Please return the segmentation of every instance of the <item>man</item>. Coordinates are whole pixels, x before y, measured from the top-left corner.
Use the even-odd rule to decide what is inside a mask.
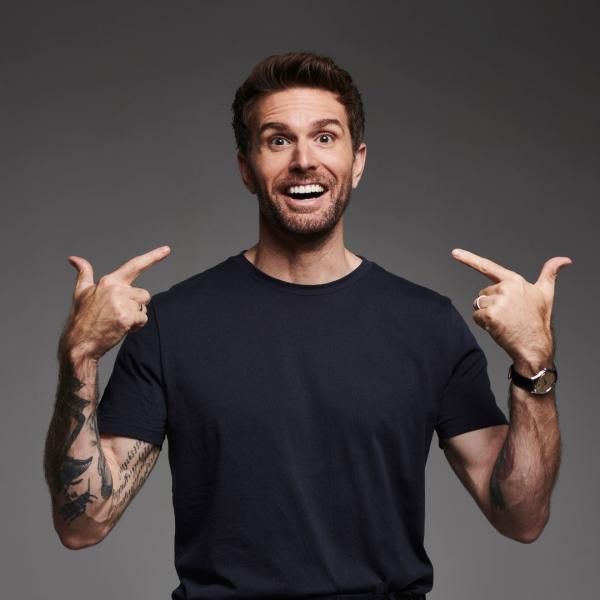
[[[256,245],[154,296],[132,284],[138,274],[170,254],[167,246],[132,259],[94,284],[92,266],[82,257],[69,257],[79,271],[70,316],[59,344],[60,375],[55,413],[48,434],[45,463],[56,529],[65,547],[76,549],[98,543],[109,533],[154,466],[164,439],[168,435],[176,527],[175,564],[181,581],[172,598],[422,598],[432,587],[432,566],[424,548],[424,469],[434,429],[452,467],[493,526],[501,533],[520,542],[534,542],[548,521],[550,496],[560,459],[560,438],[553,387],[555,382],[551,313],[557,269],[572,262],[561,256],[546,262],[535,284],[485,258],[456,249],[453,257],[485,274],[494,283],[478,292],[473,317],[506,350],[513,362],[509,423],[493,398],[481,348],[448,298],[390,273],[344,246],[342,217],[365,166],[364,119],[360,95],[348,73],[327,58],[303,52],[272,56],[258,64],[236,94],[233,107],[239,166],[246,188],[259,199],[259,239]],[[97,361],[127,333],[100,404],[98,400]]]

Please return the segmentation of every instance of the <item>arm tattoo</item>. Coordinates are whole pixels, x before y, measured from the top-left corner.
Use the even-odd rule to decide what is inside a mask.
[[[86,511],[86,506],[96,500],[97,496],[90,491],[92,480],[89,475],[87,479],[87,489],[79,493],[73,488],[82,482],[94,458],[98,459],[98,472],[101,478],[101,496],[107,498],[112,490],[112,481],[100,443],[96,417],[96,407],[88,417],[89,433],[85,431],[86,435],[92,434],[91,445],[91,457],[77,458],[69,454],[76,439],[80,436],[86,422],[84,411],[98,399],[98,379],[94,383],[94,400],[88,400],[77,394],[86,385],[76,377],[68,361],[62,361],[54,413],[47,435],[44,457],[44,467],[46,479],[59,513],[66,522],[70,523]]]
[[[90,424],[90,428],[93,432],[95,437],[92,441],[92,445],[98,448],[99,455],[98,458],[98,473],[101,478],[101,495],[103,498],[107,498],[111,495],[112,489],[112,478],[111,473],[107,465],[103,450],[99,442],[100,438],[97,422],[97,413],[95,410],[90,416],[89,420]]]
[[[115,523],[141,487],[153,468],[160,452],[160,446],[139,440],[132,441],[131,447],[122,463],[112,473],[102,448],[97,418],[98,382],[97,374],[91,390],[82,391],[86,384],[79,379],[79,372],[75,373],[73,366],[68,360],[62,360],[54,412],[47,435],[44,458],[45,475],[51,494],[56,514],[68,525],[87,512],[88,507],[98,501],[99,497],[108,502],[108,520]],[[98,461],[96,468],[91,468],[94,460]],[[113,473],[117,479],[113,484]]]
[[[500,484],[511,475],[514,465],[514,445],[509,431],[500,452],[491,475],[490,483],[491,499],[493,507],[499,510],[503,510],[507,508]]]
[[[137,440],[128,453],[125,459],[119,466],[119,471],[120,485],[112,491],[111,506],[109,516],[116,521],[139,490],[153,468],[160,452],[160,448],[153,444],[139,440]]]

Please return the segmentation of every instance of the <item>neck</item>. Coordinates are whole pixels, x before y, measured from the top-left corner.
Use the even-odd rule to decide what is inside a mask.
[[[302,239],[297,237],[293,240],[273,233],[271,229],[261,224],[258,243],[244,252],[244,256],[261,271],[275,278],[292,283],[305,284],[321,284],[336,280],[350,273],[361,263],[361,259],[344,247],[343,223],[341,218],[332,231],[320,238]]]

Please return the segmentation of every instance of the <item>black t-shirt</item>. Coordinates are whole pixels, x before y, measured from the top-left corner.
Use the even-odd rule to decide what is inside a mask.
[[[431,591],[434,570],[424,548],[425,466],[434,430],[440,440],[479,428],[508,423],[490,389],[485,357],[465,322],[448,298],[396,275],[365,258],[350,274],[329,283],[309,285],[291,283],[266,275],[240,253],[152,297],[146,325],[125,337],[98,409],[99,430],[161,445],[167,435],[175,518],[175,566],[181,582],[172,599],[290,598],[338,594],[379,594],[401,591],[424,593]]]

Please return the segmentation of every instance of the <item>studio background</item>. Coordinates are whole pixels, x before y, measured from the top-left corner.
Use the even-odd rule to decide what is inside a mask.
[[[432,600],[523,598],[545,600],[593,596],[598,587],[598,389],[598,230],[600,102],[598,10],[595,2],[301,2],[4,2],[0,39],[1,97],[1,174],[2,361],[1,512],[3,516],[1,598],[88,600],[118,598],[166,600],[178,583],[173,564],[174,528],[166,445],[151,476],[110,535],[98,545],[78,552],[65,549],[54,532],[42,464],[44,442],[53,407],[57,378],[56,344],[70,304],[76,273],[66,257],[79,254],[92,262],[96,279],[135,255],[168,243],[173,253],[134,282],[154,294],[255,244],[258,224],[256,199],[244,190],[236,166],[230,107],[235,91],[257,61],[278,51],[307,50],[328,54],[351,73],[364,98],[368,152],[365,175],[345,215],[345,245],[399,275],[451,297],[487,354],[494,393],[507,416],[507,356],[471,318],[471,301],[488,280],[450,257],[452,247],[467,248],[535,280],[544,261],[551,256],[569,255],[575,262],[559,273],[554,312],[559,378],[557,393],[563,444],[563,459],[548,525],[538,541],[526,546],[501,536],[491,527],[450,468],[433,435],[427,470],[426,548],[435,568]],[[112,370],[116,347],[100,361],[101,393]]]

